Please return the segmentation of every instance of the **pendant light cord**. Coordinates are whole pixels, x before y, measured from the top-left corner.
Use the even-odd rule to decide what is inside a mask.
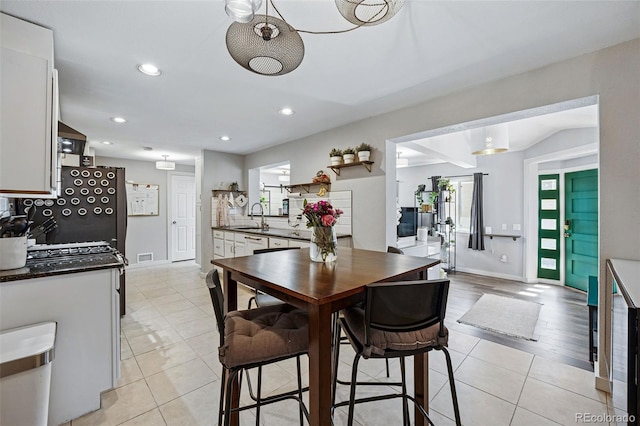
[[[385,8],[383,7],[368,21],[361,24],[345,30],[323,31],[314,31],[298,29],[294,27],[290,24],[288,22],[279,11],[275,4],[272,0],[266,0],[267,7],[266,8],[268,18],[268,8],[269,2],[277,14],[288,26],[291,31],[295,31],[300,33],[315,34],[319,35],[326,34],[339,34],[349,32],[360,28],[366,24],[370,22],[375,21],[378,16],[382,13]],[[385,2],[377,4],[369,5],[370,6],[385,6],[388,10],[388,3]],[[267,19],[269,19],[265,17],[265,25]]]

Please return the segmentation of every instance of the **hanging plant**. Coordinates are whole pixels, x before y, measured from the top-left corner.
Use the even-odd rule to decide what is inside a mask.
[[[438,180],[438,187],[440,191],[447,191],[451,193],[455,193],[455,187],[450,181],[448,178],[442,178]]]

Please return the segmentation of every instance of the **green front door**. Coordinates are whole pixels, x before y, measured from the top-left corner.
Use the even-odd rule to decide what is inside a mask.
[[[598,173],[597,169],[582,171],[565,174],[565,221],[564,225],[565,247],[565,284],[587,292],[589,276],[598,276]]]

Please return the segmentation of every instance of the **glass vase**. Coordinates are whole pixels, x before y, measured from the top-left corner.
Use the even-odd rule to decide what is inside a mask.
[[[335,227],[326,227],[320,226],[318,227],[313,227],[311,235],[310,256],[310,260],[317,262],[334,262],[337,258],[337,239]]]

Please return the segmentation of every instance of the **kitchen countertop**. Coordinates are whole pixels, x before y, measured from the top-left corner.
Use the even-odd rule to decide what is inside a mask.
[[[440,237],[435,237],[429,236],[426,241],[420,241],[413,237],[403,237],[399,239],[397,247],[400,249],[405,249],[414,247],[418,247],[428,245],[440,245],[441,241]]]
[[[291,229],[272,228],[263,231],[259,228],[247,228],[242,226],[232,227],[212,227],[213,230],[217,230],[231,232],[238,232],[271,237],[275,237],[299,240],[304,241],[309,241],[311,237],[311,231],[304,229],[295,233]],[[337,233],[337,238],[350,238],[353,236],[349,234]]]
[[[83,256],[72,256],[47,260],[39,259],[28,259],[25,267],[16,269],[4,270],[0,271],[0,283],[66,274],[77,273],[112,268],[120,268],[124,267],[124,263],[115,256],[109,253]]]

